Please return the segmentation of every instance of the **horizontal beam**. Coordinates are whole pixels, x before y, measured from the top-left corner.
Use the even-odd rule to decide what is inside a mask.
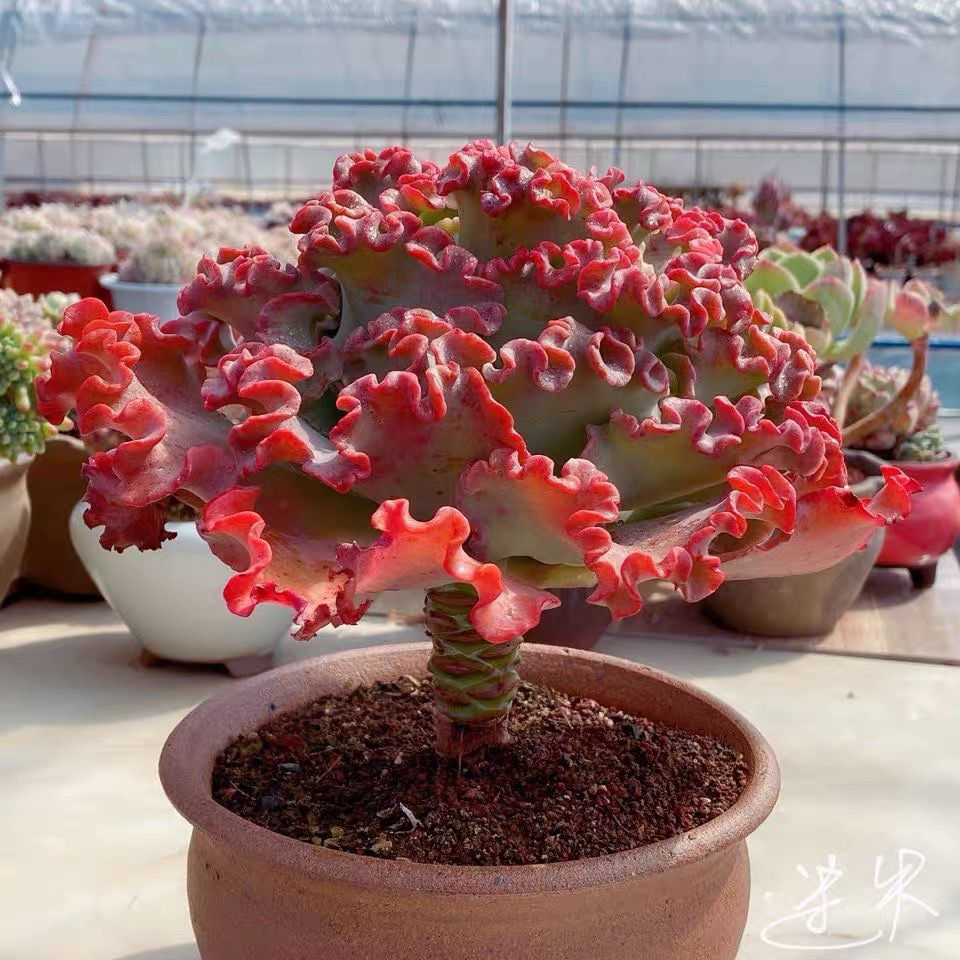
[[[815,151],[836,149],[837,136],[824,134],[772,134],[723,132],[688,135],[674,133],[652,134],[625,134],[620,139],[624,147],[640,149],[648,147],[688,149],[698,144],[733,150],[769,149],[773,145],[787,152],[801,144]],[[59,138],[65,140],[116,140],[136,142],[143,140],[175,143],[177,138],[199,138],[214,133],[214,129],[164,128],[141,129],[126,127],[12,127],[0,128],[0,136],[13,140],[33,141],[39,138]],[[359,142],[392,141],[402,135],[400,130],[273,129],[241,130],[242,135],[251,145],[294,146],[329,146],[334,149]],[[917,147],[941,147],[940,153],[956,155],[960,150],[957,136],[848,136],[844,141],[848,149],[868,151],[882,147],[900,148],[898,152],[913,153]],[[616,138],[609,132],[585,132],[525,131],[521,138],[531,137],[539,143],[566,143],[613,144]],[[439,132],[411,131],[409,137],[424,145],[465,142],[475,137],[475,131],[454,131]]]
[[[30,100],[51,101],[125,103],[162,103],[194,105],[279,106],[373,108],[478,108],[495,109],[496,99],[480,98],[317,97],[212,95],[58,92],[52,91],[32,92],[24,90],[20,92],[26,105]],[[848,113],[960,114],[960,104],[931,105],[927,104],[891,104],[819,102],[781,102],[666,100],[638,101],[634,100],[528,99],[513,99],[513,106],[518,109],[615,110],[701,110],[713,112],[803,112]]]

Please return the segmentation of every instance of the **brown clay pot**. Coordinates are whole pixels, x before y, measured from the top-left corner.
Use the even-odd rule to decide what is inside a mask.
[[[31,508],[27,487],[27,473],[33,458],[21,457],[15,462],[0,459],[0,603],[6,597],[11,585],[19,576],[30,525]]]
[[[587,603],[587,599],[594,591],[594,587],[557,590],[553,591],[560,601],[560,606],[542,612],[539,624],[525,635],[525,642],[571,647],[583,650],[591,650],[611,623],[611,614],[607,608]]]
[[[703,608],[711,618],[723,626],[741,633],[758,636],[782,638],[817,636],[828,634],[859,595],[884,542],[884,530],[880,529],[864,549],[851,555],[836,565],[820,572],[784,577],[724,582],[718,590],[703,601]]]
[[[44,452],[35,459],[28,472],[27,485],[34,508],[21,572],[23,577],[34,585],[65,595],[81,597],[96,597],[100,594],[74,549],[69,536],[69,517],[76,503],[84,494],[87,483],[80,470],[88,455],[82,441],[67,435],[59,435],[47,441]]]
[[[752,773],[744,793],[733,807],[709,823],[678,837],[610,856],[532,866],[466,867],[380,860],[308,845],[261,828],[220,807],[211,797],[211,773],[216,756],[232,739],[320,696],[350,691],[360,685],[408,674],[424,676],[430,647],[420,643],[353,651],[293,664],[245,681],[203,703],[185,718],[166,742],[160,762],[160,776],[169,799],[194,827],[188,858],[188,893],[192,921],[203,960],[460,960],[482,958],[573,960],[734,960],[746,921],[750,882],[746,839],[772,811],[779,789],[779,768],[770,746],[746,720],[724,704],[688,683],[652,669],[602,655],[525,643],[520,673],[526,678],[694,732],[713,736],[741,751]]]

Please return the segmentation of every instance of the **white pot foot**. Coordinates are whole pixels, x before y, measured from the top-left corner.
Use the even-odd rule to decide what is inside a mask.
[[[260,673],[272,668],[273,664],[273,653],[262,654],[236,658],[224,661],[224,665],[229,673],[234,677],[240,678]]]

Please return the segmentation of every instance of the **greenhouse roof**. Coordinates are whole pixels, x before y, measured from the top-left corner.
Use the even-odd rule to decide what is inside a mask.
[[[92,32],[195,31],[202,22],[204,29],[233,31],[332,24],[433,24],[439,27],[454,27],[465,20],[493,19],[498,7],[496,0],[355,0],[347,5],[337,0],[58,0],[6,0],[6,14],[22,42],[82,36]],[[960,6],[950,0],[679,0],[515,0],[515,15],[520,19],[545,23],[569,19],[595,30],[621,30],[625,22],[647,31],[674,33],[686,31],[759,35],[789,32],[809,36],[834,36],[840,17],[849,36],[887,36],[911,41],[960,31]]]

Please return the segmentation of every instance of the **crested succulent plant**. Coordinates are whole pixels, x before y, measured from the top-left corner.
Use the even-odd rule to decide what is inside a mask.
[[[878,527],[905,514],[914,484],[892,466],[874,498],[860,501],[847,487],[838,426],[819,406],[815,355],[801,335],[775,326],[752,302],[745,283],[758,249],[746,224],[683,205],[646,184],[625,185],[621,171],[583,175],[541,150],[472,142],[441,167],[420,161],[402,146],[338,159],[332,187],[306,203],[290,223],[301,250],[297,264],[281,264],[259,248],[227,248],[200,263],[198,275],[179,295],[180,318],[167,321],[115,312],[90,299],[67,308],[61,330],[76,342],[38,382],[42,411],[54,422],[74,410],[82,434],[113,428],[129,439],[88,461],[87,521],[107,548],[157,548],[165,539],[163,500],[172,494],[203,510],[197,526],[213,551],[236,571],[224,591],[229,608],[242,616],[270,600],[292,606],[304,639],[326,624],[355,623],[380,591],[424,588],[441,753],[456,753],[505,738],[521,638],[557,600],[547,588],[593,586],[592,600],[621,618],[641,611],[645,583],[667,580],[689,601],[704,597],[725,579],[819,571],[861,547]]]

